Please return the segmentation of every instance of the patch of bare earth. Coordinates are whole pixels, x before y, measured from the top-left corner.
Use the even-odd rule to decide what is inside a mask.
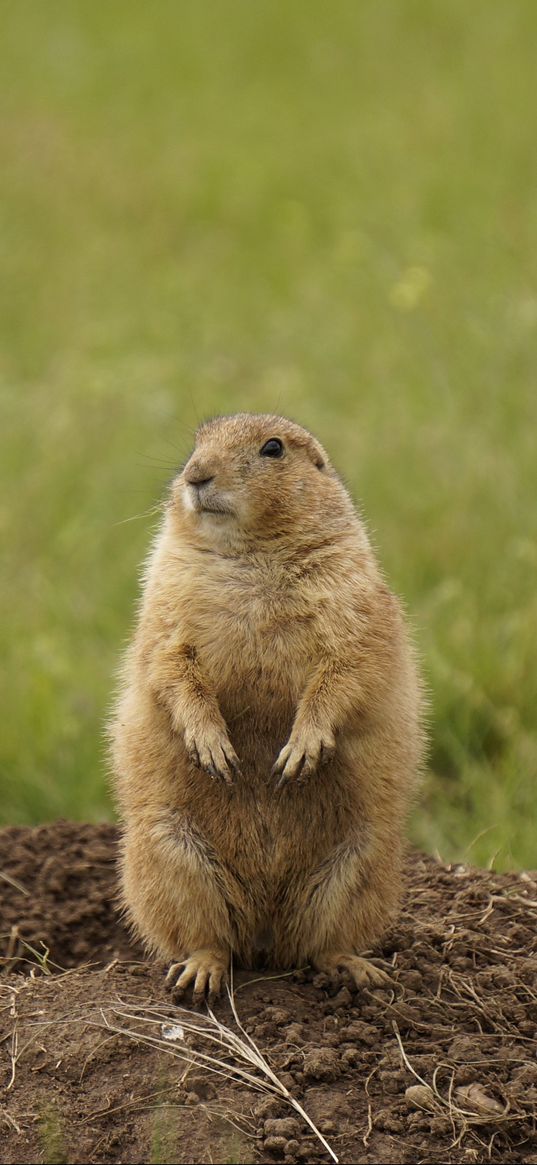
[[[338,1159],[343,1163],[537,1162],[537,875],[497,874],[441,864],[420,855],[409,856],[407,894],[400,920],[375,954],[391,972],[392,989],[355,993],[306,971],[291,975],[240,973],[234,981],[234,1015],[229,999],[217,1006],[213,1020],[192,1009],[173,1006],[163,984],[163,967],[147,962],[123,929],[115,908],[117,835],[114,827],[60,823],[35,829],[11,828],[0,831],[0,929],[3,972],[0,977],[0,1161],[5,1162],[318,1162]]]

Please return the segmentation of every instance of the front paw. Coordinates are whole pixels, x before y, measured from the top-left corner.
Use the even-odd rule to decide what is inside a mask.
[[[290,780],[300,783],[310,776],[322,765],[326,764],[333,756],[335,748],[335,742],[333,734],[330,730],[321,731],[317,728],[308,730],[293,731],[288,742],[281,751],[272,769],[272,774],[281,777],[277,783],[278,788]]]
[[[227,734],[224,730],[216,726],[206,729],[202,732],[185,732],[185,744],[190,761],[197,767],[206,772],[214,778],[219,778],[228,784],[233,784],[233,775],[240,774],[239,761]]]

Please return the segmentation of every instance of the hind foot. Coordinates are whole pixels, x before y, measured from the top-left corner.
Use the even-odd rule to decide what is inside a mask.
[[[326,973],[333,982],[338,983],[341,977],[339,972],[344,971],[349,975],[358,989],[388,987],[392,985],[392,980],[388,974],[374,965],[367,959],[359,956],[336,953],[337,954],[326,954],[314,960],[314,964],[317,970]]]
[[[173,1000],[178,1002],[183,999],[186,989],[193,983],[192,998],[193,1004],[199,1004],[206,1000],[211,1006],[221,992],[223,986],[227,980],[227,963],[225,954],[219,950],[205,948],[192,952],[187,958],[171,964],[166,977],[166,984],[171,988]]]

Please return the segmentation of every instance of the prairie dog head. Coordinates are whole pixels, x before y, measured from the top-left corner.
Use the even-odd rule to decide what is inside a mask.
[[[286,418],[265,414],[242,414],[213,419],[201,425],[197,433],[195,449],[173,485],[172,502],[181,524],[195,540],[215,549],[240,549],[242,544],[254,545],[292,538],[298,541],[309,541],[316,532],[322,536],[349,523],[352,506],[321,445],[309,432]]]

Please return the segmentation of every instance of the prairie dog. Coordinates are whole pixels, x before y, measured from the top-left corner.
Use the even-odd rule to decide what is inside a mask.
[[[169,976],[179,995],[192,985],[194,1000],[219,994],[232,956],[238,965],[254,967],[262,950],[273,967],[314,966],[334,977],[344,970],[360,986],[380,983],[386,976],[361,955],[378,939],[395,912],[400,891],[404,823],[422,756],[419,676],[399,604],[385,584],[360,517],[322,447],[310,433],[282,416],[243,414],[213,418],[199,428],[194,451],[173,482],[162,523],[147,564],[137,629],[125,658],[112,732],[115,785],[124,827],[122,881],[124,902],[134,927],[152,952],[172,961]]]

